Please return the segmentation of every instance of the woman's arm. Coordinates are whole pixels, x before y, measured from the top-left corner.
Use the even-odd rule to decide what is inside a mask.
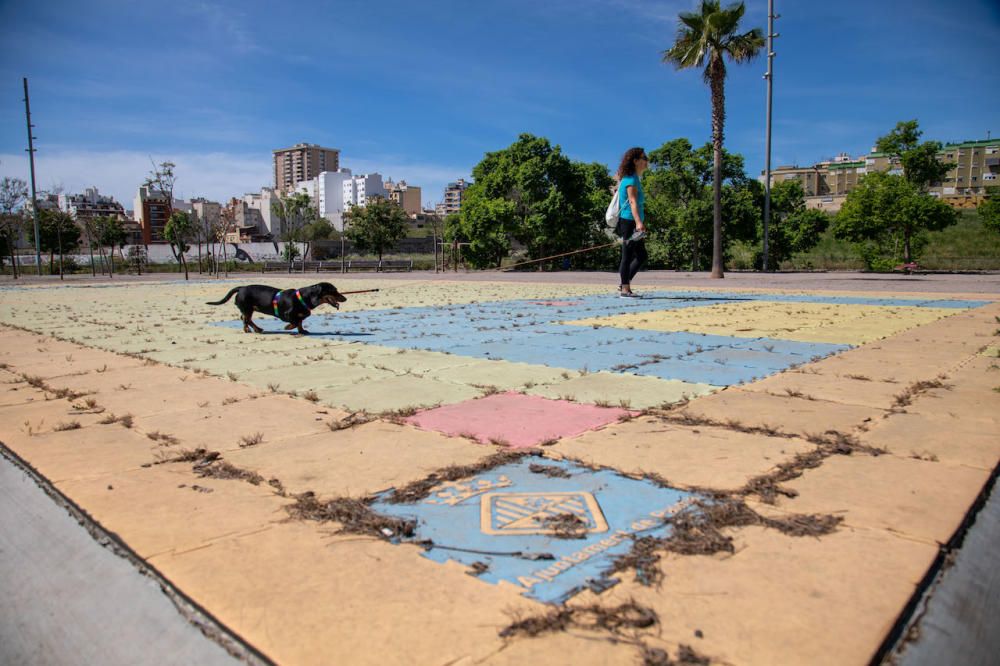
[[[637,231],[644,231],[645,229],[644,223],[640,216],[637,192],[637,187],[630,184],[627,188],[627,193],[630,205],[636,225]]]

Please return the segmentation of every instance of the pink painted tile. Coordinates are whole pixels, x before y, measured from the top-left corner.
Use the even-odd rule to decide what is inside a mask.
[[[491,440],[503,440],[513,448],[531,447],[548,440],[577,435],[614,422],[629,412],[625,409],[600,407],[513,393],[499,393],[484,398],[443,406],[416,414],[405,421],[420,428],[440,432],[451,436],[471,435],[484,444]]]

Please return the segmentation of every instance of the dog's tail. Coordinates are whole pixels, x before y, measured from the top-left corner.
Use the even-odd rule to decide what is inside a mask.
[[[206,302],[206,304],[213,305],[218,305],[223,304],[229,300],[239,289],[239,286],[229,291],[227,295],[222,299],[218,301],[214,302]]]

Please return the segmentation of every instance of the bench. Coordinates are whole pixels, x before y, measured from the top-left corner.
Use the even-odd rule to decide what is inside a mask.
[[[380,270],[385,271],[395,270],[402,271],[412,271],[412,259],[395,259],[391,260],[382,260]]]
[[[371,270],[380,271],[380,262],[377,260],[349,260],[347,263],[347,270]]]

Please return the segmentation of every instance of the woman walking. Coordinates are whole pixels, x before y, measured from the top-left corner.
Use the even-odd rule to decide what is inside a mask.
[[[644,202],[645,198],[640,179],[641,175],[648,168],[648,158],[642,147],[633,147],[625,152],[617,172],[619,182],[618,191],[620,209],[618,224],[616,230],[623,240],[620,268],[620,297],[625,298],[635,298],[640,296],[631,290],[631,281],[648,259],[648,255],[645,246]]]

